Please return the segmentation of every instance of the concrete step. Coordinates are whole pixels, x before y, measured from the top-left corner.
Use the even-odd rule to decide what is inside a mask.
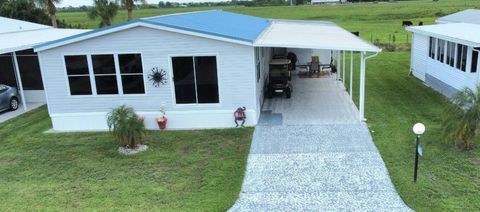
[[[362,122],[361,124],[347,124],[325,125],[308,125],[300,126],[294,125],[272,126],[258,126],[254,134],[254,140],[250,154],[292,153],[334,152],[377,152],[376,148],[371,139],[368,129]]]
[[[240,198],[230,211],[253,211],[257,212],[270,211],[357,211],[410,211],[407,207],[403,207],[403,202],[395,192],[385,192],[381,193],[375,192],[324,192],[301,193],[295,192],[276,192],[246,193],[241,193]]]

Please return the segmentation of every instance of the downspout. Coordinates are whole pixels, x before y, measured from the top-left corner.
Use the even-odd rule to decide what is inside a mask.
[[[361,54],[361,59],[360,84],[361,84],[360,89],[360,95],[359,102],[360,112],[359,117],[360,115],[360,121],[366,121],[364,114],[365,110],[365,82],[366,76],[365,78],[366,72],[366,62],[367,60],[377,56],[380,52],[376,52],[375,54],[365,57],[362,56],[366,54],[363,51]]]
[[[365,57],[364,61],[365,59],[365,61],[374,57],[379,56],[377,55],[381,52],[376,52],[375,54]]]

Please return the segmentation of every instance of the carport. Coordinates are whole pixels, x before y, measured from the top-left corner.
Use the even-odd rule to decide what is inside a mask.
[[[334,116],[325,118],[326,121],[332,120],[342,116],[355,114],[360,121],[364,121],[365,101],[365,84],[366,62],[369,59],[376,56],[382,50],[377,47],[363,40],[350,32],[331,22],[315,21],[273,20],[271,24],[255,42],[255,47],[262,48],[277,48],[298,49],[328,52],[328,56],[323,55],[323,60],[330,61],[331,59],[338,69],[335,79],[310,79],[306,80],[293,77],[292,81],[294,84],[294,92],[291,100],[285,99],[266,101],[264,106],[271,110],[276,110],[280,112],[291,113],[291,120],[302,117],[294,114],[306,114],[310,107],[308,101],[319,98],[334,104],[324,104],[325,108],[324,114],[335,113],[339,116]],[[358,112],[344,104],[349,104],[355,107],[352,100],[353,86],[353,82],[357,77],[359,81],[359,105]],[[361,76],[355,77],[353,60],[354,54],[360,54],[359,72]],[[346,66],[347,54],[350,58],[350,66],[348,71]],[[345,83],[349,83],[349,91],[345,91]],[[349,82],[344,81],[349,73]],[[304,116],[307,121],[310,116]],[[298,102],[302,100],[304,104]]]
[[[17,88],[20,96],[20,101],[24,111],[43,104],[46,102],[43,82],[41,72],[41,67],[39,63],[37,55],[32,49],[33,46],[39,44],[78,34],[88,30],[68,29],[57,29],[49,26],[8,18],[0,17],[0,46],[0,77],[0,83],[8,85]],[[26,107],[28,102],[33,107]]]

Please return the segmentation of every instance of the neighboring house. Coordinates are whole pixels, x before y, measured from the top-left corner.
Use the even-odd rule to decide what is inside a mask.
[[[437,19],[436,23],[440,24],[453,23],[463,23],[480,24],[480,10],[478,9],[468,9],[462,11],[445,16]]]
[[[275,49],[280,48],[297,54],[301,63],[306,64],[313,55],[321,56],[321,63],[330,63],[332,57],[338,62],[341,54],[346,51],[359,52],[361,56],[360,85],[365,86],[365,64],[367,52],[379,53],[380,49],[366,42],[331,22],[274,20],[214,10],[160,16],[137,20],[110,27],[100,29],[36,46],[44,79],[49,112],[52,119],[54,130],[61,131],[90,130],[107,130],[105,116],[112,108],[124,104],[131,106],[141,115],[145,116],[146,127],[150,129],[158,128],[155,118],[159,116],[161,106],[165,108],[169,119],[168,129],[216,128],[234,127],[233,112],[239,107],[246,107],[247,125],[251,126],[256,124],[259,118],[264,96],[269,62]],[[155,84],[150,76],[157,70],[165,73],[163,83]],[[364,101],[364,89],[360,89],[360,117],[363,121]]]
[[[444,24],[409,27],[405,28],[409,31],[413,33],[411,55],[411,73],[418,78],[436,90],[449,97],[466,87],[474,89],[480,82],[480,68],[479,64],[480,38],[480,24],[469,23],[473,20],[480,20],[480,13],[473,10],[469,10],[441,18],[437,21]],[[463,17],[464,23],[457,17]],[[453,21],[447,24],[446,20]]]
[[[312,0],[311,3],[312,4],[330,4],[345,3],[348,1],[346,0]]]
[[[26,110],[27,102],[45,103],[46,101],[43,82],[37,55],[33,50],[31,46],[35,45],[69,36],[75,35],[88,30],[66,29],[58,29],[48,26],[4,17],[0,17],[0,84],[5,84],[19,89],[22,105]]]

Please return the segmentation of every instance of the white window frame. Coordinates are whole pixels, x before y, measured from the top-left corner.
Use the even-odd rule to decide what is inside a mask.
[[[469,58],[468,60],[469,50],[468,52],[469,48],[467,45],[457,43],[456,52],[456,56],[455,54],[456,60],[455,69],[459,70],[460,71],[465,73],[469,73],[470,71],[468,69],[468,64]],[[465,70],[466,71],[462,70],[462,66],[461,61],[464,55],[462,50],[462,54],[461,52],[460,57],[458,57],[458,52],[459,50],[458,45],[460,45],[467,48],[466,54],[467,53],[465,56],[466,61],[465,64]],[[460,65],[461,66],[457,67],[457,63],[459,59],[460,61]],[[463,51],[463,48],[462,49]]]
[[[76,98],[97,97],[120,97],[118,96],[127,97],[131,97],[146,96],[148,95],[147,90],[147,81],[145,78],[145,70],[143,52],[121,52],[117,53],[107,52],[96,52],[94,53],[75,53],[63,54],[62,58],[66,83],[68,91],[68,96]],[[138,94],[123,94],[123,83],[121,79],[119,61],[118,55],[123,55],[126,54],[139,54],[141,59],[144,91],[144,93]],[[93,55],[113,55],[114,57],[115,69],[119,94],[97,94],[95,76],[93,69],[93,65],[92,58]],[[86,56],[87,60],[88,68],[92,94],[88,95],[73,95],[72,96],[68,78],[69,76],[67,72],[66,66],[66,62],[65,57],[67,56]]]
[[[222,107],[222,89],[221,70],[219,64],[219,58],[218,53],[188,53],[186,54],[173,54],[167,55],[169,63],[169,72],[168,70],[170,80],[172,101],[173,105],[178,108],[189,107],[193,107],[191,106],[198,107]],[[216,57],[217,79],[218,95],[219,99],[218,103],[198,103],[198,97],[196,79],[195,61],[193,61],[194,67],[194,81],[195,85],[196,103],[176,103],[176,97],[174,77],[173,63],[172,59],[175,57],[192,57],[193,59],[196,57]]]
[[[437,43],[438,39],[434,37],[430,37],[429,42],[429,48],[428,57],[433,60],[436,60],[437,56]],[[433,55],[431,55],[432,53],[433,51]]]
[[[91,54],[90,56],[92,63],[92,67],[93,81],[96,82],[96,77],[99,76],[115,76],[117,84],[117,90],[118,94],[98,94],[98,93],[96,86],[97,86],[95,83],[94,87],[95,86],[96,95],[100,96],[111,95],[122,95],[123,93],[120,88],[124,88],[122,86],[121,77],[119,80],[118,75],[119,70],[117,64],[118,60],[117,56],[119,55],[113,54]],[[111,55],[113,57],[114,63],[115,73],[105,74],[95,74],[93,66],[93,57],[96,56],[103,56],[101,55],[106,55],[110,56]]]
[[[127,96],[136,95],[142,95],[146,94],[147,90],[145,76],[143,60],[143,55],[139,53],[117,53],[115,59],[115,63],[117,71],[117,78],[121,79],[116,81],[119,82],[119,92],[121,89],[122,94]],[[119,55],[127,55],[130,54],[139,54],[140,56],[142,67],[142,72],[140,73],[127,73],[122,74],[121,71],[120,66],[120,62]],[[144,94],[124,94],[123,85],[122,76],[134,76],[136,75],[141,75],[144,79],[143,78],[144,86]]]
[[[65,77],[65,79],[68,95],[71,97],[78,97],[91,96],[96,95],[96,87],[92,86],[91,69],[91,60],[89,56],[85,54],[72,54],[68,55],[62,55],[62,59]],[[88,74],[77,74],[69,75],[68,72],[66,64],[66,59],[64,58],[68,56],[85,56],[87,60],[87,62]],[[89,77],[90,84],[91,94],[73,95],[71,94],[71,90],[69,80],[70,77]]]

